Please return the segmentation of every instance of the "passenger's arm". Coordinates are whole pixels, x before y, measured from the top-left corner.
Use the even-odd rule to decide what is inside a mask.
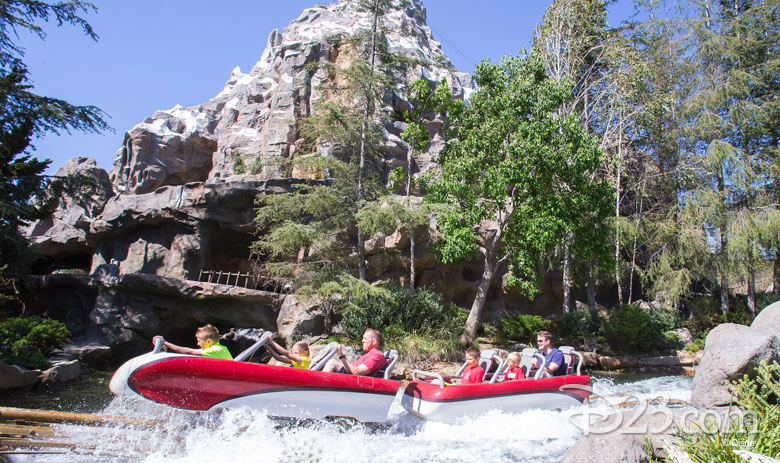
[[[291,362],[289,358],[279,353],[278,353],[276,349],[272,348],[268,345],[264,345],[265,348],[273,358],[281,362],[289,364]],[[275,346],[279,346],[277,344],[272,341],[271,341]],[[283,351],[285,350],[283,349],[279,349]]]
[[[200,356],[204,353],[199,349],[194,349],[186,347],[176,345],[167,341],[163,341],[163,346],[174,352],[192,355],[196,355]]]
[[[366,365],[362,364],[358,365],[353,365],[351,368],[352,374],[356,375],[365,376],[370,374],[371,370]]]
[[[550,363],[546,368],[545,366],[545,371],[551,375],[560,367],[560,365],[556,363]]]

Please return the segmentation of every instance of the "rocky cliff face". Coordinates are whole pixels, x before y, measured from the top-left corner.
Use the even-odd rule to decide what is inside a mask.
[[[127,132],[110,174],[96,167],[95,162],[84,157],[70,161],[59,174],[78,172],[95,176],[108,186],[89,208],[66,201],[51,220],[33,224],[27,232],[40,258],[34,271],[43,274],[65,267],[91,273],[108,263],[118,268],[120,274],[144,273],[164,278],[197,280],[202,269],[234,272],[251,270],[248,247],[253,240],[253,201],[256,195],[289,192],[297,182],[317,181],[301,173],[280,171],[279,162],[301,154],[300,124],[324,96],[319,86],[329,78],[322,62],[345,67],[350,55],[326,38],[341,34],[349,35],[371,26],[371,13],[359,10],[353,1],[343,0],[334,4],[306,9],[281,32],[273,30],[259,62],[246,74],[234,68],[223,90],[211,100],[193,107],[159,111]],[[445,76],[455,97],[464,98],[474,89],[470,75],[456,72],[428,27],[422,0],[411,0],[406,7],[392,11],[384,20],[389,51],[417,59],[396,72],[396,87],[385,95],[383,111],[388,115],[408,109],[407,85],[421,77],[437,83]],[[448,299],[466,306],[472,299],[481,269],[444,267],[427,257],[425,243],[421,243],[419,261],[420,284],[438,286]],[[385,158],[377,161],[377,167],[387,171],[406,164],[407,144],[399,137],[406,124],[388,119],[384,126]],[[443,146],[438,124],[428,126],[433,139],[410,168],[418,175],[432,169],[432,160]],[[382,262],[379,251],[369,256],[376,280],[401,277],[406,271]],[[487,313],[510,306],[508,294],[499,280],[488,302]],[[373,250],[389,247],[402,248],[409,240],[399,236],[374,239]],[[92,319],[106,309],[96,302]],[[327,154],[327,146],[318,146],[319,154]],[[252,165],[250,174],[237,167]],[[170,293],[163,305],[172,306]],[[540,304],[550,304],[548,296]]]
[[[359,10],[353,1],[344,1],[328,6],[320,5],[307,9],[281,32],[273,30],[259,62],[246,74],[234,69],[223,91],[207,102],[193,107],[159,111],[127,132],[109,176],[112,189],[102,203],[91,211],[72,210],[69,204],[51,221],[34,225],[29,234],[42,256],[82,263],[89,258],[91,270],[114,260],[123,272],[143,272],[184,279],[203,268],[238,271],[248,269],[248,245],[252,240],[252,201],[256,194],[286,191],[303,175],[293,171],[291,176],[279,171],[279,160],[294,157],[302,141],[298,126],[322,97],[320,86],[327,77],[326,70],[312,63],[344,64],[345,54],[326,38],[339,34],[351,34],[371,26],[371,13]],[[385,20],[389,50],[427,64],[410,65],[398,72],[396,89],[385,98],[385,113],[408,109],[406,85],[421,77],[437,82],[446,77],[455,96],[464,97],[474,88],[469,75],[456,72],[425,24],[425,10],[420,0],[413,0],[406,8],[393,11]],[[405,124],[388,121],[384,130],[387,158],[379,161],[387,169],[405,164],[407,144],[398,137]],[[433,126],[434,141],[418,158],[415,172],[426,172],[431,166],[431,159],[441,148],[443,142]],[[96,176],[106,177],[91,160],[70,162],[62,173],[83,170],[87,164]],[[253,165],[252,174],[238,173],[237,165]]]

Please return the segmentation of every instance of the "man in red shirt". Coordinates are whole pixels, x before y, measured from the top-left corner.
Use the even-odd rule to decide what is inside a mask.
[[[383,352],[379,350],[382,340],[381,333],[377,330],[368,327],[364,333],[362,340],[362,348],[366,353],[360,357],[352,364],[349,363],[342,351],[342,347],[339,346],[336,354],[340,363],[328,361],[323,371],[340,372],[357,375],[365,376],[369,376],[384,367],[386,362]]]

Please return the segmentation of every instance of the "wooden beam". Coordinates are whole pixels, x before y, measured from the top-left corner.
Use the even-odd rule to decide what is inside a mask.
[[[152,427],[158,425],[160,421],[128,417],[64,412],[45,410],[26,409],[6,407],[0,407],[0,421],[12,421],[50,423],[68,423],[90,425],[98,425],[114,423],[120,423],[148,427]]]

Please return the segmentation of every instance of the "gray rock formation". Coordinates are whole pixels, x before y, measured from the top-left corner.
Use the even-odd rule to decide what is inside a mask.
[[[104,366],[110,362],[112,352],[109,346],[91,343],[93,344],[80,345],[68,344],[62,348],[63,354],[78,360],[82,363],[89,366]]]
[[[14,365],[9,365],[1,361],[0,362],[0,390],[16,389],[28,387],[32,386],[38,383],[41,372],[28,370],[22,368]]]
[[[641,406],[636,408],[617,409],[613,414],[599,418],[590,425],[586,434],[573,446],[561,461],[565,463],[630,463],[651,461],[646,445],[651,447],[657,462],[659,455],[664,461],[681,462],[691,461],[681,446],[680,432],[695,433],[707,428],[708,420],[716,419],[718,423],[723,423],[727,418],[739,419],[741,413],[736,409],[723,409],[709,410],[705,413],[688,408],[648,408]]]
[[[301,182],[322,182],[324,173],[282,168],[282,162],[304,155],[328,155],[329,146],[321,143],[304,154],[300,124],[326,96],[320,87],[333,77],[322,63],[338,67],[347,65],[352,58],[341,45],[327,38],[368,28],[372,20],[370,12],[360,11],[354,2],[344,1],[306,9],[282,31],[272,31],[260,60],[246,73],[234,68],[222,92],[198,106],[158,111],[126,133],[110,174],[96,167],[93,160],[81,158],[69,162],[62,172],[83,172],[108,186],[87,206],[65,201],[53,219],[32,224],[27,233],[40,257],[33,271],[42,275],[58,269],[79,269],[89,274],[106,264],[116,264],[121,275],[146,274],[184,280],[198,280],[201,271],[252,272],[249,245],[256,240],[253,208],[256,195],[290,192]],[[407,144],[399,137],[406,125],[394,116],[408,107],[408,84],[422,77],[435,84],[445,77],[455,97],[466,98],[475,88],[469,74],[457,72],[430,33],[422,0],[413,0],[404,7],[394,10],[385,18],[386,44],[390,51],[413,59],[394,72],[395,88],[388,92],[379,111],[388,116],[383,126],[384,157],[375,161],[378,168],[386,172],[396,167],[409,167],[418,176],[434,169],[433,159],[442,150],[441,120],[427,124],[433,140],[417,155],[413,166],[406,166]],[[165,326],[168,321],[143,293],[81,285],[78,300],[71,295],[65,308],[44,307],[45,312],[81,312],[70,323],[81,332],[90,325],[89,340],[110,345],[142,346],[147,331]],[[433,287],[442,292],[446,301],[466,307],[472,302],[482,272],[478,265],[443,266],[429,256],[426,234],[417,244],[418,286]],[[560,281],[546,280],[540,296],[530,302],[497,280],[484,309],[485,318],[504,310],[549,315],[551,307],[560,307]],[[410,240],[399,234],[383,238],[367,255],[372,281],[403,281],[407,270],[385,256],[388,247],[406,254]],[[317,314],[306,321],[285,311],[280,329],[301,335],[315,332]],[[239,307],[225,312],[241,314],[252,301],[231,300]],[[296,319],[311,326],[297,328],[289,321]],[[231,326],[240,326],[241,315],[230,319]],[[111,309],[118,303],[127,313]],[[187,310],[194,311],[198,304],[188,304]]]
[[[90,210],[66,202],[53,220],[36,223],[27,231],[46,266],[41,271],[67,264],[57,258],[74,255],[80,269],[92,271],[104,263],[117,263],[122,273],[148,273],[175,278],[192,278],[202,269],[245,271],[250,269],[248,245],[254,240],[253,202],[256,195],[290,191],[294,184],[311,178],[313,173],[281,171],[279,160],[287,160],[301,154],[300,122],[312,113],[314,106],[325,97],[319,87],[330,77],[325,69],[312,64],[346,65],[351,57],[327,38],[368,28],[373,17],[347,1],[307,9],[281,32],[273,30],[259,62],[246,74],[235,68],[222,91],[208,102],[188,108],[177,107],[156,113],[127,132],[110,174],[96,168],[94,161],[83,158],[69,162],[62,173],[84,171],[111,184],[107,192]],[[390,13],[385,22],[389,50],[420,61],[397,71],[395,89],[388,94],[381,111],[389,115],[408,106],[406,84],[421,77],[436,83],[446,76],[454,95],[464,97],[474,90],[470,75],[456,72],[425,24],[425,10],[420,0],[415,0],[408,6]],[[405,124],[388,120],[384,129],[388,157],[377,162],[388,169],[404,163],[408,145],[399,138]],[[443,146],[438,124],[431,124],[434,141],[417,158],[415,172],[424,173],[432,167],[431,160]],[[314,149],[324,154],[328,147],[320,146]]]
[[[74,344],[82,347],[74,351],[79,359],[82,355],[98,362],[102,361],[101,354],[85,346],[96,345],[110,347],[112,359],[118,361],[151,350],[151,337],[160,333],[176,343],[191,344],[193,333],[205,320],[224,329],[234,326],[253,327],[275,330],[277,308],[284,295],[271,292],[212,283],[187,281],[148,274],[119,274],[117,266],[103,265],[92,275],[60,275],[30,276],[23,279],[24,291],[35,294],[36,305],[27,307],[31,314],[51,314],[49,308],[62,306],[62,287],[85,296],[79,301],[86,314],[87,321],[80,320],[66,325],[75,334]]]
[[[780,337],[780,302],[776,302],[771,304],[759,312],[751,324],[752,329],[774,335]]]
[[[692,386],[691,404],[697,407],[711,407],[729,404],[732,399],[731,390],[725,382],[741,378],[745,374],[753,374],[761,360],[776,360],[780,358],[780,338],[776,329],[780,324],[780,304],[776,303],[764,309],[756,318],[750,327],[736,324],[722,324],[711,330],[706,339],[703,358],[695,374]]]
[[[83,373],[83,369],[78,360],[73,360],[57,363],[47,370],[43,372],[44,382],[49,384],[69,382],[79,378]]]
[[[330,332],[332,327],[332,311],[325,307],[317,301],[302,301],[295,295],[290,294],[284,298],[276,322],[278,333],[285,338],[291,341],[307,340]]]

